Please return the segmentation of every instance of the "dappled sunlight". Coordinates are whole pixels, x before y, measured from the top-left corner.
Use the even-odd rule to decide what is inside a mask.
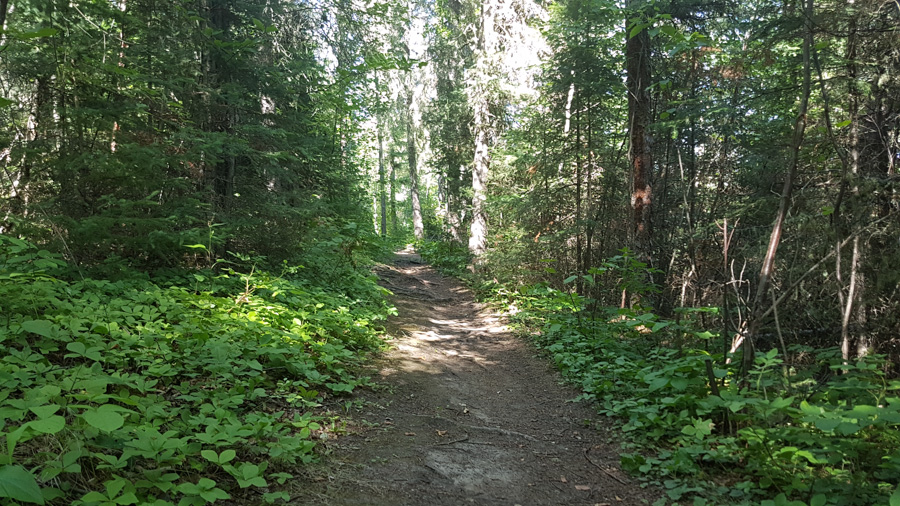
[[[496,358],[485,354],[485,346],[488,342],[501,345],[509,335],[502,319],[471,300],[471,295],[465,287],[444,283],[443,277],[422,264],[418,255],[410,253],[401,253],[398,263],[379,272],[382,282],[392,290],[399,299],[395,301],[405,322],[398,329],[398,343],[394,351],[398,355],[397,370],[389,374],[400,372],[410,372],[434,375],[445,375],[447,371],[460,368],[485,370],[497,364]]]
[[[468,323],[456,320],[444,320],[430,319],[429,322],[439,325],[449,325],[468,326]]]
[[[434,341],[444,339],[447,337],[437,333],[433,330],[429,330],[427,331],[422,331],[414,332],[412,335],[414,338],[426,341]]]

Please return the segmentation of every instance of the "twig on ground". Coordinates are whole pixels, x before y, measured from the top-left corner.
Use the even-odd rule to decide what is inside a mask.
[[[583,453],[584,457],[588,462],[602,471],[606,475],[624,485],[628,485],[628,483],[612,473],[611,470],[607,469],[596,463],[591,460],[588,454],[589,449],[585,449]]]
[[[440,446],[449,445],[466,441],[469,439],[469,435],[467,433],[464,437],[454,440],[435,444],[437,445],[435,446]]]
[[[414,414],[413,416],[443,421],[474,430],[478,430],[490,432],[494,432],[509,436],[519,437],[531,441],[537,442],[540,441],[536,438],[527,434],[497,427],[480,426],[464,424],[454,420],[439,416],[433,415],[422,415]]]

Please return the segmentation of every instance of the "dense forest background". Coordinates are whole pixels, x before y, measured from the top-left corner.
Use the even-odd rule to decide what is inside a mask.
[[[100,504],[204,504],[230,498],[258,502],[253,490],[289,480],[291,466],[313,459],[313,442],[328,426],[309,410],[366,383],[352,368],[380,343],[378,322],[393,311],[367,270],[373,258],[411,240],[429,260],[471,280],[483,296],[502,306],[604,413],[621,418],[626,431],[660,453],[628,452],[621,462],[632,472],[665,480],[672,499],[815,504],[900,504],[900,401],[897,396],[900,355],[900,3],[882,0],[626,0],[376,2],[251,0],[0,0],[0,296],[1,311],[0,424],[8,450],[0,458],[0,501]],[[290,493],[266,488],[265,502],[286,501]]]

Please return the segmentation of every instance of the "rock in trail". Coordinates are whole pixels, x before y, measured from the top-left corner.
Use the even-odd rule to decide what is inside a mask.
[[[359,416],[376,425],[358,435],[344,437],[330,444],[323,480],[304,486],[295,504],[354,505],[642,505],[653,501],[659,494],[640,487],[617,468],[617,444],[608,444],[609,435],[597,431],[590,420],[597,418],[590,408],[566,401],[578,393],[558,384],[558,374],[526,343],[507,332],[500,319],[475,302],[471,294],[455,280],[441,276],[410,252],[398,253],[394,265],[377,269],[383,285],[394,292],[399,315],[390,321],[387,328],[396,339],[394,349],[378,361],[375,380],[388,386],[387,391],[363,394],[366,401]]]

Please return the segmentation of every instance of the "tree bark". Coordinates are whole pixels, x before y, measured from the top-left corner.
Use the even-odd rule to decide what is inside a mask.
[[[453,243],[458,244],[462,244],[461,228],[460,205],[461,198],[459,194],[460,188],[460,170],[455,156],[450,159],[447,175],[447,198],[446,205],[448,232]]]
[[[397,222],[396,197],[396,161],[393,151],[390,154],[390,174],[389,179],[390,189],[389,194],[390,206],[390,213],[391,233],[396,235],[398,227]]]
[[[805,30],[803,46],[803,81],[797,117],[792,138],[789,163],[778,209],[759,276],[753,307],[743,340],[743,375],[753,367],[755,347],[755,338],[761,322],[769,286],[774,272],[775,261],[789,207],[799,164],[799,155],[804,137],[811,84],[811,61],[813,0],[806,0],[805,11]]]
[[[843,170],[841,185],[833,213],[832,218],[836,234],[835,259],[835,272],[838,285],[838,296],[841,315],[841,336],[840,343],[842,359],[845,364],[849,362],[851,355],[851,346],[850,323],[855,308],[860,313],[858,319],[864,315],[862,308],[856,308],[864,283],[859,267],[862,260],[862,251],[859,236],[853,238],[849,281],[845,291],[842,269],[842,256],[840,244],[847,229],[843,225],[847,222],[841,213],[841,206],[844,194],[849,185],[853,185],[851,191],[853,195],[859,195],[859,187],[857,183],[859,172],[859,95],[856,82],[857,72],[855,61],[857,57],[857,22],[855,16],[851,16],[849,21],[847,49],[847,69],[849,88],[848,93],[849,101],[850,123],[848,156],[843,156],[832,131],[829,118],[826,114],[829,131],[842,162]],[[857,353],[863,355],[869,352],[865,336],[859,336],[857,344]],[[818,68],[821,82],[821,68]],[[823,96],[825,91],[823,83]],[[828,110],[826,101],[826,113]]]
[[[424,229],[419,194],[417,168],[417,152],[414,119],[412,110],[413,98],[413,88],[411,82],[407,91],[407,113],[406,117],[407,139],[407,149],[410,179],[410,189],[413,220],[414,237],[418,240],[424,239]]]
[[[6,28],[5,23],[9,5],[9,0],[0,0],[0,30],[5,30]]]
[[[582,197],[582,169],[581,146],[581,127],[580,100],[576,100],[575,143],[576,171],[576,209],[574,222],[576,238],[576,272],[580,274],[586,273],[586,269],[583,263],[582,222],[582,210],[583,206]],[[579,276],[576,280],[576,285],[577,293],[584,295],[584,278]]]
[[[631,220],[630,237],[635,257],[652,266],[651,237],[651,206],[652,202],[651,175],[653,161],[648,140],[648,131],[651,115],[650,95],[648,89],[650,85],[650,38],[645,28],[638,33],[632,33],[633,27],[626,24],[626,44],[625,49],[629,120],[629,154],[631,189]],[[629,0],[627,4],[628,20],[641,15],[640,8],[644,3],[640,0]]]
[[[384,159],[384,147],[383,128],[381,120],[379,115],[377,123],[378,159],[379,183],[380,216],[380,230],[382,238],[387,236],[386,194],[385,168]]]
[[[473,179],[472,222],[470,227],[469,248],[470,252],[477,257],[485,253],[487,241],[487,220],[485,207],[486,197],[486,185],[491,161],[490,156],[490,141],[492,134],[492,124],[489,109],[490,102],[488,81],[491,70],[490,62],[496,51],[496,36],[494,26],[494,0],[486,0],[482,3],[481,16],[481,26],[478,39],[478,62],[476,66],[477,73],[473,93],[473,101],[474,123],[473,127],[474,141]]]
[[[592,243],[594,227],[594,223],[593,218],[594,214],[593,201],[592,170],[594,161],[593,155],[592,138],[592,120],[590,105],[586,112],[587,117],[586,132],[586,197],[587,205],[585,229],[585,247],[583,257],[583,268],[587,273],[592,267]]]

